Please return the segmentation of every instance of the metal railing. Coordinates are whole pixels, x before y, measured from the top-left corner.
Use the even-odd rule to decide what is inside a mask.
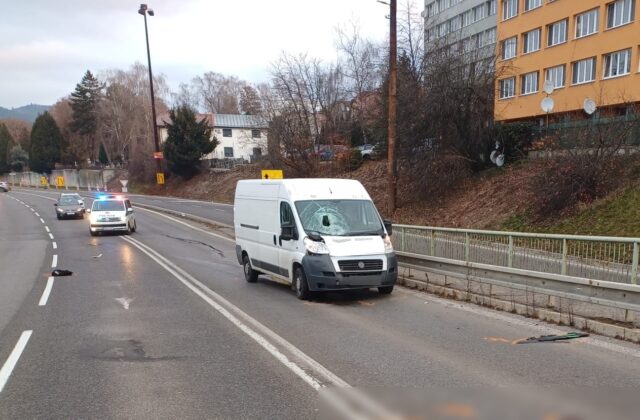
[[[522,269],[540,273],[557,274],[588,279],[630,284],[638,284],[638,267],[640,244],[640,238],[605,237],[507,232],[414,226],[404,225],[394,225],[393,243],[397,251],[470,263],[486,264],[501,267]]]

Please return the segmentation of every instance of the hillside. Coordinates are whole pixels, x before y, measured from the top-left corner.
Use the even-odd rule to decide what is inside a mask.
[[[51,106],[32,104],[24,106],[10,109],[0,107],[0,119],[17,119],[27,121],[33,123],[38,115],[48,110]]]
[[[640,182],[636,179],[628,179],[606,197],[593,203],[580,205],[548,218],[531,218],[532,204],[535,196],[530,179],[542,169],[542,162],[528,161],[501,168],[495,168],[484,171],[456,185],[444,196],[422,199],[416,197],[401,181],[399,185],[399,207],[391,219],[396,223],[445,227],[527,231],[640,237]],[[249,165],[231,171],[218,173],[203,173],[186,182],[176,177],[169,179],[164,187],[131,184],[131,192],[164,195],[232,203],[236,182],[241,179],[260,178],[260,167]],[[357,179],[364,184],[384,217],[389,217],[386,211],[386,161],[364,162],[359,170],[343,174],[342,177]],[[631,173],[640,168],[640,163],[637,163]]]

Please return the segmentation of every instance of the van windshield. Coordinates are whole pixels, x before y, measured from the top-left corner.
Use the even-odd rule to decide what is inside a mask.
[[[124,205],[123,201],[104,201],[96,200],[93,204],[93,211],[125,211]]]
[[[322,235],[335,236],[353,236],[380,235],[385,232],[379,216],[372,202],[367,200],[310,200],[308,201],[296,201],[295,205],[302,225],[306,232],[316,232]]]

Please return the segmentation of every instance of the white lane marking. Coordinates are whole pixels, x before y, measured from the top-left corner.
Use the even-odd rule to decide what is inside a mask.
[[[49,236],[52,241],[54,238],[54,236],[50,233],[49,232]]]
[[[52,262],[51,266],[52,268],[56,268],[58,260],[58,255],[56,254],[54,254],[52,258]]]
[[[170,220],[174,222],[188,227],[199,232],[204,233],[217,238],[225,240],[230,242],[235,243],[235,240],[221,235],[216,234],[211,232],[197,227],[170,216],[168,216],[156,211],[142,208],[138,207],[138,209],[143,211],[152,213]],[[215,224],[215,221],[210,221]]]
[[[128,310],[131,302],[135,299],[133,299],[128,298],[124,297],[122,298],[115,298],[116,301],[122,305],[125,310]]]
[[[47,281],[47,283],[40,300],[39,302],[39,306],[45,306],[48,300],[50,293],[51,292],[54,280],[54,277],[49,277]]]
[[[39,213],[34,211],[35,215],[38,217],[40,217],[40,214]]]
[[[43,223],[44,225],[45,221],[41,218],[40,219],[41,223]]]
[[[53,249],[57,249],[57,244],[54,240],[54,242],[52,242]]]
[[[46,196],[36,194],[20,191],[14,191],[19,194],[29,195],[41,198],[52,201],[57,201],[56,199],[50,198]],[[25,203],[19,200],[17,200],[23,204]]]
[[[35,212],[35,209],[33,208],[29,209],[33,212]]]
[[[1,393],[8,380],[19,359],[27,344],[32,334],[33,330],[25,330],[21,335],[16,345],[12,351],[9,357],[5,363],[0,371],[0,391]]]
[[[47,233],[50,233],[50,228],[49,230],[48,226],[45,225],[45,231],[46,229]]]
[[[349,390],[348,396],[370,412],[370,418],[397,418],[385,408],[358,390],[353,388],[346,382],[286,340],[227,300],[147,245],[134,238],[126,237],[120,237],[147,255],[246,334],[305,382],[317,391],[327,386],[306,371],[310,370],[316,373],[332,386]],[[264,336],[267,336],[307,366],[307,370],[300,367],[296,362],[292,361]],[[335,408],[346,409],[343,401],[338,400],[343,397],[336,394],[328,402],[333,404]],[[357,417],[353,410],[349,409],[351,418]]]

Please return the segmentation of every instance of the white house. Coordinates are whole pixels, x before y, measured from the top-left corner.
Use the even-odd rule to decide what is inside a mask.
[[[196,115],[198,119],[205,118],[212,128],[212,136],[218,140],[218,144],[213,152],[202,159],[243,159],[250,162],[267,154],[268,121],[264,117],[253,115],[229,114],[216,114],[209,113]],[[166,125],[169,120],[169,115],[158,117],[158,126],[161,143],[165,142],[168,135]]]

